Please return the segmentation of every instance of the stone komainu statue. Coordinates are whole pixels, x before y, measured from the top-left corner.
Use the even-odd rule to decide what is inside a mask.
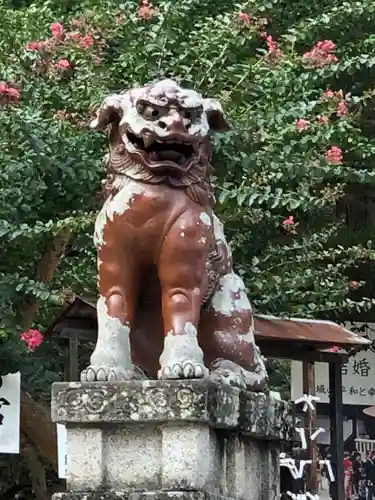
[[[97,307],[98,319],[98,339],[89,367],[81,373],[82,381],[119,380],[144,377],[167,379],[198,378],[206,377],[255,390],[263,390],[267,377],[263,359],[254,341],[252,312],[242,279],[234,273],[230,249],[225,237],[222,224],[213,212],[213,196],[209,178],[211,154],[210,133],[228,130],[222,108],[216,100],[202,98],[196,91],[182,88],[172,80],[164,80],[157,83],[106,97],[91,127],[108,131],[110,149],[106,161],[107,176],[105,187],[107,198],[97,218],[94,237],[98,252],[98,267],[100,296]]]

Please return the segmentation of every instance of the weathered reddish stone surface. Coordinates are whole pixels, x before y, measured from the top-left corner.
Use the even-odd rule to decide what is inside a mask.
[[[98,251],[98,266],[100,297],[98,303],[98,341],[89,366],[81,375],[83,381],[123,380],[135,378],[134,365],[138,366],[148,378],[173,379],[205,378],[211,370],[211,377],[239,387],[260,390],[265,386],[266,374],[263,360],[254,342],[252,312],[243,281],[233,270],[230,248],[225,237],[222,224],[213,211],[214,198],[210,182],[211,133],[225,131],[227,126],[222,108],[216,100],[204,98],[195,91],[182,88],[172,80],[164,80],[154,84],[107,97],[98,112],[92,128],[107,130],[110,146],[107,158],[106,201],[96,221],[95,240]]]

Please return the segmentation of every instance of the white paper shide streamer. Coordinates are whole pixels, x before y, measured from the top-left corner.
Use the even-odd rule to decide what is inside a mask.
[[[280,453],[280,467],[287,467],[290,471],[291,475],[294,480],[303,478],[304,470],[306,465],[312,464],[312,460],[300,460],[298,469],[296,464],[296,460],[291,458],[287,457],[285,453]],[[295,400],[295,404],[303,404],[302,411],[305,412],[309,409],[315,412],[316,410],[314,404],[320,401],[320,397],[307,394],[305,394]],[[295,494],[287,490],[287,495],[293,500],[319,500],[321,497],[317,494],[313,494],[309,492]],[[306,450],[308,447],[305,430],[298,427],[295,429],[301,440],[301,448]],[[329,478],[331,482],[335,481],[335,476],[334,476],[330,460],[319,460],[319,465],[326,465]],[[325,432],[325,428],[319,427],[310,435],[310,441],[315,441],[319,434]]]

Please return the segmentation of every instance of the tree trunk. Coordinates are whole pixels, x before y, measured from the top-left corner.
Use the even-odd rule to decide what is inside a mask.
[[[46,284],[51,282],[55,272],[61,260],[63,254],[69,242],[72,235],[71,231],[67,229],[61,229],[47,245],[37,266],[34,278],[37,281]],[[20,309],[20,323],[22,328],[26,330],[30,328],[39,309],[40,304],[40,300],[33,296],[26,298]]]
[[[51,464],[54,469],[58,471],[57,444],[57,433],[55,424],[51,423],[50,412],[42,404],[35,401],[30,394],[21,391],[21,409],[20,424],[24,444],[22,452],[26,459],[29,467],[35,496],[37,500],[48,500],[44,465],[42,461]],[[59,264],[72,235],[71,230],[63,229],[48,243],[40,259],[35,272],[35,280],[45,284],[50,283]],[[25,300],[20,309],[20,324],[26,330],[32,326],[40,306],[40,300],[30,295]]]
[[[21,431],[35,448],[41,457],[57,471],[58,467],[57,442],[57,434],[56,425],[51,421],[49,411],[42,404],[37,402],[27,393],[22,390],[21,397],[21,412],[20,421]]]
[[[21,454],[25,459],[29,469],[31,478],[33,492],[36,500],[48,500],[47,490],[46,486],[45,475],[45,469],[43,463],[34,447],[28,440],[25,436],[21,434]]]

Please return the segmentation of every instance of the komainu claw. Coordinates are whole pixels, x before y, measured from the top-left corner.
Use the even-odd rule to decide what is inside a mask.
[[[187,360],[176,363],[175,361],[172,365],[167,365],[161,368],[158,373],[158,379],[197,379],[206,377],[208,374],[208,370],[202,364],[194,362],[190,360]]]
[[[81,382],[99,382],[112,381],[110,382],[125,380],[130,380],[136,378],[135,372],[130,370],[126,370],[121,367],[110,367],[102,365],[91,365],[81,372]]]

